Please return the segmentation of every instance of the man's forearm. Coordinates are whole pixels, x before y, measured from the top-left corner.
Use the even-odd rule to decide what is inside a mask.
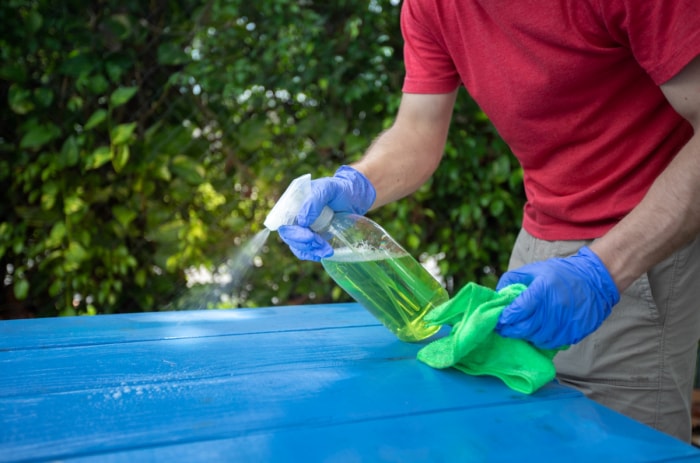
[[[364,174],[368,178],[375,188],[377,195],[373,208],[392,202],[413,193],[431,176],[439,164],[444,150],[457,91],[449,94],[422,95],[412,94],[404,94],[395,123],[374,141],[363,158],[352,166]]]
[[[362,159],[352,166],[366,175],[375,188],[377,195],[373,208],[381,206],[409,195],[415,191],[430,177],[437,167],[440,161],[442,151],[430,154],[411,144],[396,131],[389,129],[378,137]]]
[[[684,147],[654,183],[640,204],[635,208],[618,224],[606,234],[590,246],[606,265],[621,293],[637,278],[653,266],[696,237],[700,232],[700,134],[696,131],[695,135]]]

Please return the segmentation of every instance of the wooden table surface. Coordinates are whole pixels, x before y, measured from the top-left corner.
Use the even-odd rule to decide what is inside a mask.
[[[193,461],[308,462],[527,462],[531,461],[632,462],[700,461],[698,449],[662,434],[584,398],[580,393],[553,382],[530,397],[513,391],[494,378],[469,376],[454,370],[434,370],[415,359],[422,344],[401,343],[356,303],[290,307],[153,313],[8,321],[0,321],[0,461],[189,462]]]

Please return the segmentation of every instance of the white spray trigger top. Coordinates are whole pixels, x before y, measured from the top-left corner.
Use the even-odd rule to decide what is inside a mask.
[[[311,195],[311,174],[305,174],[292,181],[288,187],[269,213],[264,222],[265,227],[272,231],[277,231],[280,226],[285,225],[293,225],[304,201]],[[318,232],[325,229],[330,223],[334,216],[334,212],[330,207],[324,206],[318,218],[311,224],[310,228]]]
[[[311,190],[310,188],[311,174],[305,174],[293,180],[274,206],[269,213],[264,222],[265,227],[272,231],[276,231],[281,225],[290,225],[294,224],[297,215],[305,199],[309,197]]]

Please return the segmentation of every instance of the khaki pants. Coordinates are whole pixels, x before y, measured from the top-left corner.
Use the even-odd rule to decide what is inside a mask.
[[[689,443],[691,436],[691,401],[700,329],[700,236],[696,240],[644,274],[628,288],[601,327],[577,344],[555,356],[558,380],[581,391],[591,399]],[[509,267],[513,269],[534,261],[571,255],[591,241],[557,241],[553,242],[538,240],[522,229],[515,244]]]

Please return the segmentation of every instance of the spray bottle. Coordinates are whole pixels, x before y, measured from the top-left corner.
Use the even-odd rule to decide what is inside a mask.
[[[381,322],[401,340],[409,342],[421,341],[438,331],[438,326],[426,326],[423,318],[433,308],[447,301],[449,297],[446,291],[436,279],[423,267],[379,225],[365,216],[346,213],[337,213],[326,206],[310,228],[325,238],[334,250],[333,256],[321,260],[323,267],[336,283]],[[275,232],[280,226],[294,224],[298,213],[304,201],[311,193],[311,174],[306,174],[294,180],[280,198],[268,215],[263,225]]]

